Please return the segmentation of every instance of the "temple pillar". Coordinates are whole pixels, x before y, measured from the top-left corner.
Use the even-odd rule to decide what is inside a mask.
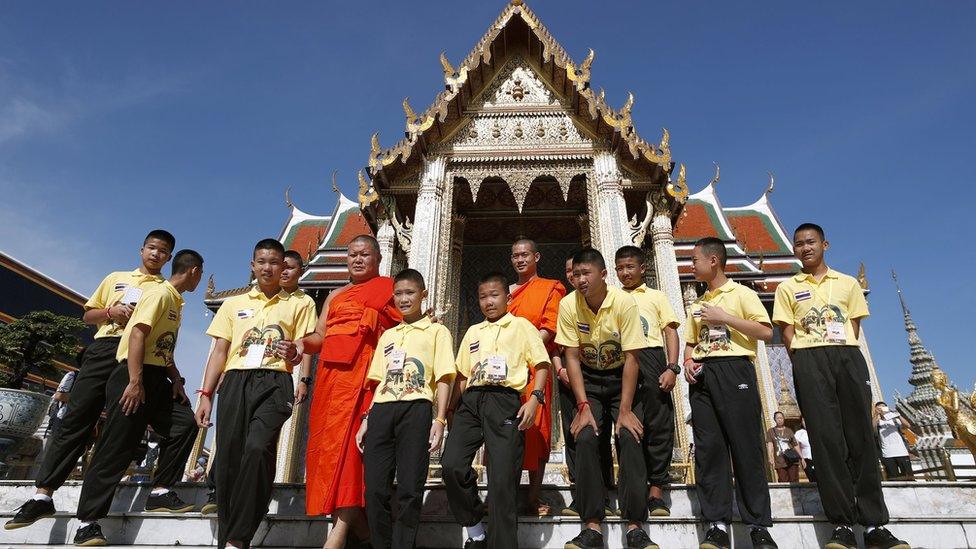
[[[622,179],[615,155],[609,152],[600,152],[594,155],[594,178],[596,182],[596,212],[595,221],[598,226],[599,238],[595,240],[608,265],[607,274],[607,282],[619,287],[620,283],[612,267],[614,253],[621,247],[630,243],[628,231],[628,221],[622,186]]]
[[[197,459],[202,455],[208,432],[208,428],[200,428],[184,470],[187,474],[195,468]],[[217,339],[211,338],[211,342],[207,357],[204,364],[208,364]],[[194,411],[198,408],[200,401],[203,395],[197,394],[193,409]],[[205,366],[201,376],[200,388],[204,386],[204,382],[206,378],[206,368]],[[216,406],[211,412],[215,412]],[[210,464],[208,460],[208,472]],[[213,454],[210,452],[211,459]]]
[[[445,188],[445,175],[447,160],[443,157],[435,157],[425,161],[421,175],[415,210],[411,243],[408,259],[408,266],[417,270],[423,275],[427,285],[429,296],[424,305],[425,309],[434,306],[438,292],[438,269],[443,265],[438,259],[440,229],[442,224],[442,198]]]
[[[392,271],[394,251],[394,245],[396,237],[395,230],[389,219],[386,218],[381,221],[377,230],[376,237],[379,245],[381,257],[380,270],[380,275],[385,276],[391,276],[394,274]]]
[[[680,310],[679,318],[681,322],[679,329],[679,337],[683,338],[687,319],[691,312],[692,305],[698,298],[695,282],[688,282],[681,285],[681,301],[683,306]],[[676,413],[676,420],[680,421],[681,430],[689,443],[689,445],[684,448],[686,460],[690,462],[693,457],[689,455],[689,451],[690,441],[694,441],[692,425],[685,420],[689,417],[692,417],[689,398],[690,391],[684,395],[682,404],[686,407],[686,416],[678,418]],[[687,473],[686,480],[689,484],[695,482],[694,469],[692,466]],[[683,340],[682,350],[680,354],[682,366],[685,358],[683,355],[686,342]]]
[[[678,361],[682,365],[685,344],[684,335],[684,327],[686,323],[686,315],[675,252],[672,226],[669,209],[665,207],[655,208],[651,224],[651,236],[654,255],[654,265],[658,288],[665,293],[672,308],[679,320],[678,334],[679,338]],[[688,456],[690,439],[684,422],[690,407],[688,400],[689,388],[684,375],[679,375],[672,394],[675,409],[676,427],[676,437],[675,446],[681,449],[683,455]],[[666,202],[659,205],[666,206]]]
[[[773,413],[778,410],[777,394],[773,382],[773,378],[765,342],[760,339],[757,344],[755,368],[756,368],[758,386],[763,410],[762,422],[764,429],[773,426]]]
[[[867,364],[869,372],[869,378],[871,383],[872,399],[872,405],[874,402],[885,401],[884,397],[869,348],[864,327],[862,323],[859,333],[858,343]]]

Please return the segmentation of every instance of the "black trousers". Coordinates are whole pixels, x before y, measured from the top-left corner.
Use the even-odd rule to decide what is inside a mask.
[[[914,480],[911,462],[909,456],[899,456],[890,458],[881,457],[881,461],[883,466],[888,480]]]
[[[422,399],[410,401],[374,404],[370,410],[364,444],[363,461],[364,468],[366,512],[371,534],[371,542],[374,549],[411,548],[415,545],[429,463],[429,437],[433,416],[432,402]],[[397,487],[397,516],[391,523],[391,503],[394,475]]]
[[[498,387],[473,387],[464,391],[457,406],[441,460],[443,476],[450,508],[457,521],[463,526],[468,527],[480,523],[485,514],[485,506],[478,493],[477,475],[471,463],[483,442],[486,449],[488,479],[488,498],[493,506],[488,518],[487,545],[491,549],[517,548],[517,493],[524,451],[524,433],[518,430],[517,413],[521,406],[520,394],[513,389]]]
[[[559,387],[559,407],[562,427],[562,431],[567,468],[571,483],[575,483],[576,441],[571,432],[571,425],[576,413],[576,400],[571,388],[565,386],[557,380]],[[601,470],[605,487],[609,490],[613,488],[614,482],[614,477],[611,440],[613,428],[612,423],[606,422],[601,426],[600,443]]]
[[[671,393],[660,390],[658,379],[667,369],[667,362],[663,347],[642,349],[639,355],[639,361],[644,387],[644,442],[643,447],[649,485],[663,488],[669,485],[671,481],[669,470],[673,455],[674,437],[674,406]]]
[[[772,526],[769,489],[765,466],[766,456],[761,404],[754,364],[745,357],[726,357],[705,360],[696,382],[690,385],[690,399],[695,447],[696,486],[703,519],[708,522],[732,522],[733,469],[735,473],[735,488],[740,518],[745,524],[768,527]]]
[[[805,459],[806,467],[805,465],[804,471],[807,477],[808,481],[812,483],[817,482],[816,475],[816,470],[814,460],[810,459]]]
[[[98,338],[87,348],[80,368],[69,396],[66,415],[50,435],[50,443],[44,454],[42,463],[35,482],[36,487],[54,490],[59,489],[74,469],[79,459],[93,435],[95,427],[105,406],[106,398],[106,385],[111,375],[118,365],[116,355],[120,337]]]
[[[218,547],[223,547],[227,541],[241,541],[247,548],[261,521],[267,513],[272,494],[275,475],[277,443],[282,425],[291,416],[294,402],[294,389],[291,375],[286,372],[263,370],[228,370],[217,396],[216,435],[215,475],[218,512]]]
[[[172,487],[181,478],[198,432],[194,415],[188,404],[175,401],[172,394],[172,385],[163,368],[152,366],[144,366],[143,381],[146,402],[130,415],[124,415],[119,401],[129,381],[127,361],[118,365],[109,378],[106,390],[108,406],[107,419],[85,476],[76,517],[83,521],[93,521],[107,516],[117,485],[127,469],[148,426],[162,438],[159,463],[152,483],[156,486]]]
[[[576,439],[576,482],[580,519],[585,520],[603,520],[605,516],[605,504],[607,492],[602,476],[594,473],[606,465],[600,451],[600,437],[595,434],[592,427],[587,426],[580,431]],[[628,521],[643,521],[647,516],[647,476],[641,441],[632,436],[629,432],[617,433],[617,445],[619,469],[618,494],[621,516]],[[609,422],[615,424],[619,416],[622,385],[622,371],[595,373],[583,367],[584,386],[591,411],[598,425],[604,425]],[[632,412],[639,418],[643,418],[643,390],[639,384],[633,399]]]
[[[854,346],[825,346],[795,350],[792,357],[795,388],[799,405],[807,426],[812,452],[816,459],[818,489],[826,516],[833,524],[879,526],[888,523],[889,516],[882,492],[877,450],[871,418],[871,389],[868,368],[860,349]]]

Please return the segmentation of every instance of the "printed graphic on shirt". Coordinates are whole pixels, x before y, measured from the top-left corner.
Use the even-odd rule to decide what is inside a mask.
[[[425,378],[425,367],[422,361],[413,357],[407,357],[403,362],[402,368],[396,369],[388,367],[383,386],[380,392],[382,394],[390,394],[396,399],[400,399],[405,396],[417,393],[424,393],[426,385]]]
[[[645,317],[641,315],[640,318],[642,326],[644,336],[646,337],[649,335],[650,331],[650,326],[648,321]]]
[[[264,345],[264,354],[261,361],[260,367],[265,367],[265,362],[269,359],[276,360],[273,356],[274,350],[277,343],[285,338],[283,329],[277,324],[270,324],[261,329],[257,327],[253,327],[245,334],[238,354],[241,357],[246,357],[252,345]]]
[[[607,341],[602,343],[597,347],[591,343],[581,343],[580,348],[581,360],[585,366],[592,369],[603,370],[618,368],[622,366],[623,362],[623,354],[621,344],[617,341]]]
[[[176,345],[176,333],[171,330],[160,335],[156,340],[153,353],[154,357],[162,359],[162,363],[168,366],[175,365],[174,357],[174,353]]]
[[[468,384],[470,386],[493,385],[503,385],[507,379],[508,375],[508,366],[503,355],[490,355],[492,356],[482,357],[472,368],[472,375]],[[473,347],[478,344],[477,342],[471,346]]]
[[[831,324],[835,322],[842,326],[846,323],[846,319],[843,313],[839,307],[835,305],[825,305],[821,307],[812,306],[800,320],[801,327],[811,336],[822,342],[832,341],[830,335],[828,328]]]
[[[695,351],[706,355],[711,352],[722,351],[732,351],[731,336],[727,326],[710,326],[706,324],[702,324],[699,328],[698,341]]]

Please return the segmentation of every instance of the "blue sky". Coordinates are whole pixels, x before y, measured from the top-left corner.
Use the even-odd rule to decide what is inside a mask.
[[[0,14],[0,248],[87,294],[107,271],[133,268],[143,233],[158,226],[173,230],[180,246],[201,250],[220,288],[236,287],[245,281],[250,248],[258,238],[278,235],[286,215],[282,189],[292,185],[292,199],[307,212],[328,213],[336,202],[327,182],[332,169],[339,170],[343,190],[354,195],[355,171],[365,165],[372,131],[388,147],[403,134],[403,96],[420,112],[443,86],[438,54],[443,50],[455,64],[467,54],[506,3],[498,2],[192,2],[3,3]],[[773,205],[788,228],[810,219],[827,227],[832,266],[853,273],[864,260],[871,285],[872,317],[865,325],[884,390],[906,392],[910,366],[901,312],[888,270],[896,269],[924,341],[957,384],[972,387],[972,360],[960,322],[976,305],[970,282],[974,268],[972,156],[976,123],[975,4],[968,2],[671,3],[529,0],[529,5],[577,61],[594,48],[593,85],[605,88],[610,104],[622,105],[628,91],[635,92],[634,120],[643,137],[656,141],[663,125],[670,128],[675,159],[686,164],[693,192],[709,181],[714,160],[723,166],[719,194],[726,207],[752,203],[765,188],[767,169],[778,176]],[[188,301],[177,359],[191,380],[199,378],[208,345],[202,286]]]

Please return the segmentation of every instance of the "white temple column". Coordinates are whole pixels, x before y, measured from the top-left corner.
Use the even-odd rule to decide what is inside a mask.
[[[437,293],[438,270],[440,266],[437,255],[440,230],[442,218],[441,212],[442,204],[441,200],[445,186],[445,170],[447,162],[443,156],[425,160],[420,180],[420,186],[417,197],[410,250],[408,257],[408,266],[417,270],[423,275],[427,285],[429,297],[423,308],[431,307]]]
[[[598,247],[608,264],[607,282],[619,287],[620,283],[612,267],[613,257],[617,249],[629,243],[629,226],[623,193],[621,176],[615,155],[608,152],[599,152],[594,157],[594,177],[596,181],[597,201],[597,223],[599,227],[599,243]]]
[[[859,345],[868,367],[869,373],[869,378],[871,382],[872,399],[872,403],[886,400],[885,399],[880,384],[869,348],[864,327],[862,323],[860,330],[858,341]]]
[[[772,415],[778,408],[777,393],[775,389],[768,355],[765,342],[760,340],[757,343],[757,356],[755,364],[757,376],[758,387],[763,408],[763,425],[764,429],[773,426],[773,420]]]
[[[380,249],[381,256],[380,271],[380,275],[385,276],[392,276],[392,267],[394,250],[395,234],[395,230],[389,219],[383,219],[378,228],[376,236]]]
[[[198,430],[198,434],[187,462],[184,472],[188,473],[196,467],[196,461],[203,453],[203,449],[205,445],[209,428],[202,428]],[[211,338],[210,347],[204,365],[208,364],[216,342],[216,338]],[[198,408],[202,395],[197,394],[193,408],[194,412]],[[205,366],[201,376],[200,388],[204,386],[204,382],[206,378],[206,368]],[[211,444],[209,461],[213,459],[213,445]],[[217,410],[215,405],[212,412]],[[210,463],[208,460],[208,472]]]

